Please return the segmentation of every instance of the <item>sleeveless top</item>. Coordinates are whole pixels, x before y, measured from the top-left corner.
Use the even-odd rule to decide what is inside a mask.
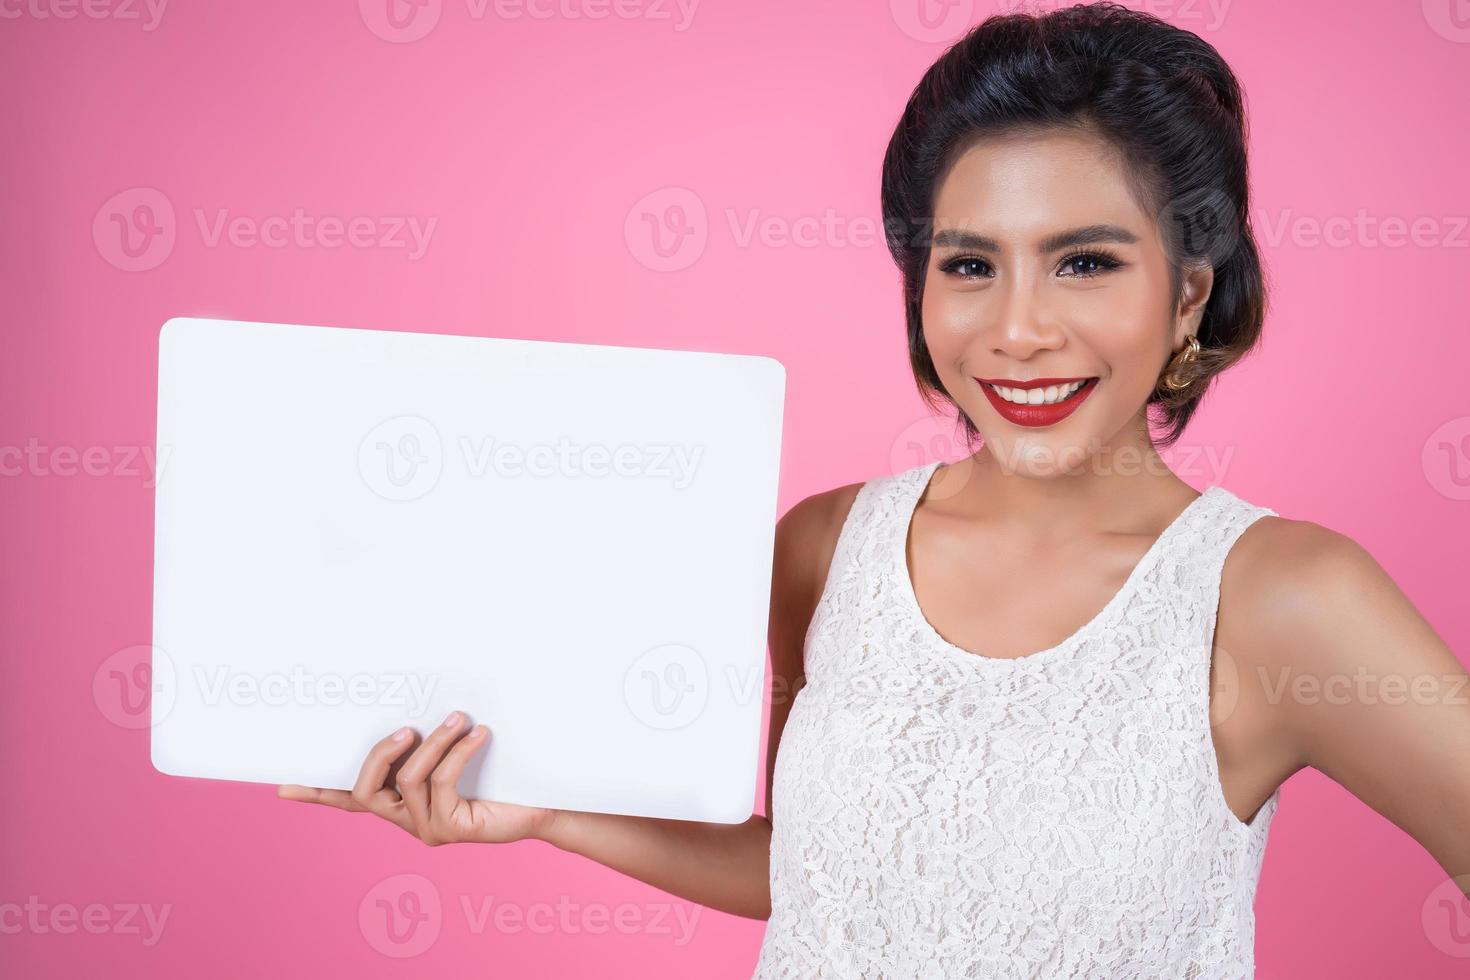
[[[1221,572],[1231,544],[1257,517],[1276,514],[1213,484],[1192,501],[1145,553],[1120,590],[1090,622],[1055,647],[1014,659],[981,657],[949,643],[924,619],[904,557],[910,519],[938,461],[865,482],[842,526],[826,582],[804,642],[806,684],[795,697],[779,747],[772,785],[771,912],[754,980],[785,978],[1000,978],[1230,980],[1254,977],[1254,896],[1279,787],[1246,824],[1230,810],[1221,787],[1209,716],[1210,665]]]

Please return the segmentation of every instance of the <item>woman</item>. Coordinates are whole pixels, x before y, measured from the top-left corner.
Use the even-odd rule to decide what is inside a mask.
[[[929,464],[809,497],[778,523],[770,636],[777,697],[771,713],[768,812],[736,827],[535,809],[458,798],[454,785],[487,733],[456,714],[419,744],[406,728],[373,749],[353,793],[283,786],[282,796],[379,814],[430,844],[541,838],[696,902],[769,921],[757,977],[1247,977],[1253,974],[1253,896],[1280,783],[1305,765],[1326,773],[1418,840],[1450,874],[1470,874],[1470,716],[1461,664],[1362,547],[1314,523],[1284,519],[1215,485],[1199,494],[1165,467],[1155,449],[1176,441],[1213,379],[1252,349],[1261,331],[1266,295],[1249,221],[1244,115],[1238,82],[1215,51],[1193,34],[1112,4],[990,18],[947,52],[924,76],[901,117],[884,159],[882,196],[890,247],[903,273],[910,358],[924,397],[955,405],[975,453],[957,465]],[[1389,698],[1389,679],[1417,684],[1419,698]]]

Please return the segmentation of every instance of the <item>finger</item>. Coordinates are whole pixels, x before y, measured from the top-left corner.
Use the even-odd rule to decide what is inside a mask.
[[[453,710],[441,726],[430,733],[402,766],[397,775],[398,789],[420,838],[429,843],[437,842],[426,838],[431,826],[430,791],[429,776],[438,765],[449,746],[457,739],[465,720],[464,713]]]
[[[401,815],[394,815],[394,810],[402,804],[399,794],[387,784],[389,771],[394,761],[404,754],[412,743],[412,729],[404,727],[377,742],[369,752],[363,763],[351,793],[352,799],[364,809],[395,822],[401,821]]]
[[[453,745],[433,772],[431,780],[431,818],[446,825],[452,818],[462,801],[458,792],[458,782],[469,760],[486,744],[487,728],[483,725],[477,725]]]
[[[291,800],[325,805],[349,811],[359,812],[363,809],[352,797],[349,791],[288,784],[279,786],[277,790],[278,797]]]

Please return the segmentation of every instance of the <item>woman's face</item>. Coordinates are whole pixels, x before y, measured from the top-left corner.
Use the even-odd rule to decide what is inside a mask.
[[[1081,133],[1057,131],[982,140],[959,157],[936,196],[934,234],[922,303],[923,333],[943,387],[977,427],[989,453],[1009,471],[1039,478],[1076,470],[1120,447],[1150,448],[1143,408],[1168,360],[1197,328],[1213,277],[1208,266],[1188,273],[1181,307],[1171,303],[1169,267],[1155,221],[1132,196],[1121,161],[1103,140]],[[1023,384],[1047,379],[1039,394]]]

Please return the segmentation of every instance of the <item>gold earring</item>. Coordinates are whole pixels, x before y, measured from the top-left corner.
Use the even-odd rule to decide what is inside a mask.
[[[1166,368],[1161,380],[1164,388],[1170,392],[1177,392],[1185,390],[1193,383],[1194,378],[1187,378],[1181,382],[1175,379],[1181,369],[1197,361],[1202,348],[1194,335],[1190,335],[1187,340],[1187,346],[1173,357]]]

